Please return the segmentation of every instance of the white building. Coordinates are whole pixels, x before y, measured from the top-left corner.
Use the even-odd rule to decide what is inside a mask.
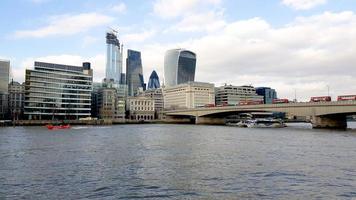
[[[187,109],[200,107],[204,106],[208,104],[215,104],[215,99],[214,84],[209,83],[195,82],[187,82],[187,83],[176,85],[177,86],[166,87],[163,89],[164,109],[172,109],[187,108]]]
[[[245,102],[245,103],[250,102],[258,102],[263,103],[264,97],[257,94],[255,88],[251,86],[241,86],[223,85],[225,86],[217,87],[215,92],[216,94],[216,105],[234,105],[239,104]]]
[[[128,112],[128,118],[132,120],[146,121],[153,120],[155,117],[154,101],[152,98],[148,97],[141,96],[137,96],[135,97],[128,97],[127,99],[127,103],[126,108]]]

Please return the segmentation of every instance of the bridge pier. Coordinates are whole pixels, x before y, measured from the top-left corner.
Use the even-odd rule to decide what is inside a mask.
[[[195,124],[200,125],[224,125],[225,123],[225,122],[224,118],[208,117],[202,117],[196,116],[195,119]]]
[[[346,116],[344,115],[331,115],[329,116],[312,116],[312,120],[311,120],[313,128],[326,129],[346,129],[347,127],[347,123]]]

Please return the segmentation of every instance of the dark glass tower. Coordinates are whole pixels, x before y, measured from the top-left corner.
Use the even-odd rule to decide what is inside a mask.
[[[148,84],[148,88],[146,89],[155,89],[160,88],[160,85],[159,78],[155,70],[154,69],[150,76]]]
[[[168,50],[165,55],[164,65],[165,85],[168,86],[173,86],[191,81],[194,81],[195,76],[196,62],[196,55],[194,52],[182,49],[171,49],[173,50]]]
[[[141,53],[138,51],[136,51],[128,49],[126,63],[126,82],[128,86],[128,96],[136,96],[137,92],[140,87],[144,89],[145,91],[145,86],[144,82],[142,66]]]

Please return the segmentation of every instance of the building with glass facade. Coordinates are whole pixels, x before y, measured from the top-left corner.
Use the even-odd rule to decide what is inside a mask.
[[[160,83],[159,78],[155,70],[154,69],[149,78],[148,86],[147,89],[155,89],[160,88]]]
[[[258,87],[256,88],[256,92],[259,96],[260,95],[264,97],[264,103],[267,104],[272,104],[274,99],[277,99],[277,93],[275,89],[271,89],[270,87]]]
[[[164,62],[164,71],[165,85],[168,86],[173,86],[191,81],[194,81],[195,77],[196,61],[196,55],[194,52],[182,49],[171,49],[173,50],[168,50],[165,55]]]
[[[255,88],[251,86],[241,86],[223,85],[225,86],[217,87],[215,92],[216,96],[216,105],[236,105],[241,103],[254,102],[262,103],[263,101],[263,96],[258,95]]]
[[[128,49],[127,53],[126,66],[126,81],[128,88],[128,96],[136,96],[141,87],[141,90],[145,90],[145,86],[144,82],[142,64],[141,56],[141,52]]]
[[[4,119],[8,117],[7,115],[8,113],[8,88],[10,73],[10,61],[6,60],[0,60],[0,119]]]
[[[34,62],[34,69],[27,69],[25,79],[25,93],[24,112],[25,118],[30,120],[55,119],[61,120],[66,119],[76,119],[90,117],[91,113],[92,74],[92,70],[89,63],[83,63],[83,66],[74,66],[40,62]]]
[[[120,43],[117,37],[117,36],[116,32],[112,31],[113,32],[107,32],[106,35],[107,52],[106,69],[106,78],[108,79],[112,79],[116,82],[118,83],[122,83],[122,70],[123,56],[122,58],[123,52],[123,45],[120,46]]]

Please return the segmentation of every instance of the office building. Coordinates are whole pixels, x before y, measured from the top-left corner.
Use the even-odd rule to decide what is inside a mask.
[[[263,96],[258,95],[255,88],[251,86],[241,86],[223,85],[225,86],[217,87],[216,90],[216,105],[237,105],[239,104],[252,102],[259,103],[263,103]]]
[[[10,73],[10,61],[6,60],[0,60],[0,119],[4,119],[8,117],[8,88]]]
[[[113,30],[111,31],[106,33],[107,54],[106,65],[106,78],[108,79],[112,79],[116,82],[118,83],[122,83],[122,70],[123,56],[122,58],[123,52],[123,45],[120,46],[120,43],[117,37],[117,32]]]
[[[128,118],[132,120],[147,121],[154,120],[155,111],[154,108],[154,101],[152,98],[143,96],[136,96],[134,97],[128,97],[127,100],[127,104]]]
[[[154,69],[149,78],[148,86],[147,89],[155,89],[160,88],[160,83],[159,78],[155,70]]]
[[[159,88],[155,89],[151,89],[144,91],[143,92],[143,93],[139,95],[142,96],[148,97],[154,100],[155,120],[156,119],[161,119],[163,116],[164,103],[163,99],[162,88]]]
[[[23,117],[24,102],[25,96],[24,91],[25,89],[24,84],[21,84],[17,82],[12,81],[8,86],[8,93],[9,91],[8,100],[8,105],[9,109],[8,113],[9,113],[11,119],[16,120],[22,119]]]
[[[276,93],[275,89],[271,89],[270,87],[257,87],[256,89],[256,93],[259,95],[264,97],[264,103],[267,104],[272,104],[273,100],[276,99],[277,99],[277,91]]]
[[[145,86],[144,82],[142,65],[141,54],[139,51],[129,50],[127,51],[126,68],[126,82],[128,86],[128,96],[136,96],[141,87],[141,90],[145,90]]]
[[[214,84],[209,83],[195,82],[186,82],[188,83],[180,84],[175,86],[167,87],[163,88],[163,92],[164,106],[165,109],[189,109],[193,108],[202,107],[208,104],[214,104],[215,102]]]
[[[25,79],[25,95],[24,112],[25,118],[30,120],[53,119],[78,119],[88,117],[90,117],[91,113],[92,73],[90,63],[83,63],[83,66],[74,66],[40,62],[34,62],[34,69],[27,69]]]
[[[169,87],[172,86],[189,82],[193,82],[195,78],[196,62],[196,54],[191,51],[186,50],[182,49],[171,49],[173,50],[168,50],[165,55],[164,62],[164,71],[165,85]]]

